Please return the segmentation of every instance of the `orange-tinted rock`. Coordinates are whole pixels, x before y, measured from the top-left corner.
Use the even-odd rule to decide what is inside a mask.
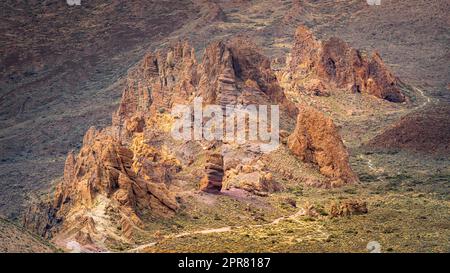
[[[84,215],[85,211],[97,210],[101,213],[107,213],[102,207],[110,207],[119,212],[123,235],[127,237],[131,236],[135,226],[140,225],[140,215],[148,211],[156,215],[162,215],[178,210],[178,205],[173,194],[169,192],[165,184],[158,181],[152,181],[142,177],[138,177],[132,167],[134,160],[133,151],[122,145],[120,141],[116,139],[105,131],[97,131],[92,128],[87,133],[84,140],[84,144],[76,158],[72,152],[67,157],[63,182],[58,185],[55,194],[52,210],[59,219],[63,219],[63,229],[72,228],[73,225],[80,225],[83,218],[77,217],[73,218],[72,215]],[[104,225],[106,223],[98,223],[90,217],[93,229],[97,224]],[[83,240],[88,237],[83,236]]]
[[[127,120],[126,120],[124,125],[126,133],[127,136],[130,137],[135,133],[139,133],[143,132],[145,125],[145,121],[143,117],[144,116],[139,115],[138,116],[134,116]]]
[[[119,108],[113,116],[113,125],[118,126],[122,126],[125,121],[135,116],[144,118],[149,116],[162,109],[170,109],[174,103],[180,103],[185,102],[195,91],[195,86],[198,80],[196,75],[197,69],[197,65],[193,48],[186,43],[177,42],[167,50],[148,53],[140,63],[130,71],[127,81],[127,85],[123,93],[121,102]]]
[[[297,125],[294,131],[288,139],[288,146],[295,155],[302,161],[316,164],[322,174],[332,179],[331,186],[340,186],[345,184],[358,182],[358,178],[352,170],[349,164],[349,156],[336,127],[330,118],[310,107],[303,107],[300,112],[297,118]]]
[[[216,42],[207,47],[201,64],[199,70],[200,80],[198,88],[198,96],[202,97],[204,103],[209,104],[227,105],[228,104],[263,104],[268,105],[275,104],[279,104],[283,115],[286,114],[292,117],[296,115],[297,111],[296,107],[287,99],[282,89],[278,83],[276,76],[270,65],[270,60],[259,52],[255,45],[243,38],[237,38],[227,42]]]
[[[176,150],[178,144],[169,139],[168,132],[159,128],[171,125],[171,116],[167,114],[176,103],[188,104],[197,96],[202,96],[204,103],[224,105],[249,104],[280,105],[281,114],[287,121],[292,122],[297,113],[296,107],[288,101],[271,68],[269,59],[261,54],[255,46],[244,39],[236,39],[228,42],[215,42],[206,48],[202,63],[198,65],[194,55],[194,49],[185,43],[177,43],[167,49],[149,53],[129,73],[120,104],[113,116],[112,126],[97,131],[93,126],[86,132],[81,149],[77,155],[71,152],[67,157],[63,181],[56,187],[53,202],[44,208],[32,210],[43,219],[38,220],[29,215],[29,227],[34,225],[43,233],[56,232],[57,236],[65,236],[70,233],[70,240],[82,229],[94,243],[99,241],[101,234],[89,231],[86,227],[86,216],[90,219],[92,230],[101,230],[109,238],[125,237],[132,238],[137,230],[142,228],[141,219],[147,215],[165,217],[173,215],[179,208],[173,189],[180,187],[171,180],[182,167],[179,160],[172,155],[170,149]],[[200,187],[204,191],[217,193],[221,191],[224,172],[223,159],[221,154],[211,154],[203,170],[193,170],[203,172]],[[258,180],[256,184],[248,183],[257,192],[272,191],[272,174],[265,173]],[[79,239],[86,242],[90,241],[80,232]]]
[[[329,213],[331,217],[339,217],[355,215],[366,214],[368,213],[367,204],[368,203],[364,201],[352,200],[348,200],[339,203],[335,203],[331,204],[330,209],[330,213]]]
[[[93,244],[93,242],[89,233],[84,232],[80,230],[76,235],[75,238],[79,243],[84,245]]]
[[[288,60],[288,67],[291,72],[296,72],[301,69],[304,69],[300,72],[305,72],[312,68],[316,62],[317,54],[318,56],[321,45],[320,41],[318,41],[310,30],[304,26],[299,26],[295,32],[294,41],[290,56]]]
[[[260,196],[267,196],[269,192],[274,192],[278,191],[282,188],[280,184],[273,180],[273,176],[270,172],[256,171],[246,172],[243,168],[240,172],[227,178],[226,182],[224,184],[224,188],[228,189],[235,188],[243,189],[244,190]]]
[[[347,43],[340,39],[333,37],[328,40],[323,42],[316,39],[310,30],[301,25],[296,32],[293,46],[287,70],[283,75],[281,80],[286,88],[291,89],[309,94],[320,95],[328,95],[332,90],[343,89],[349,92],[370,94],[383,99],[394,102],[401,102],[405,101],[405,97],[402,93],[399,86],[400,82],[389,70],[383,62],[379,54],[374,53],[370,60],[366,57],[358,50],[351,48]]]
[[[216,153],[214,154],[209,154],[206,163],[204,167],[204,172],[205,172],[204,176],[200,182],[200,190],[211,193],[217,193],[221,191],[222,187],[222,183],[224,174],[223,165],[223,160],[222,155]]]
[[[51,229],[55,227],[63,220],[56,215],[56,211],[53,207],[51,203],[43,202],[37,202],[29,206],[25,212],[23,216],[22,223],[24,227],[35,232],[37,234],[45,238],[50,238],[53,232],[55,231]]]
[[[229,99],[235,98],[237,95],[237,90],[235,84],[235,75],[232,62],[232,56],[230,51],[226,46],[224,42],[215,42],[206,48],[199,70],[200,77],[199,86],[199,94],[203,99],[204,103],[209,104],[215,104],[220,102],[221,92],[225,86],[228,92],[232,94]]]
[[[389,101],[396,102],[401,102],[405,101],[405,97],[399,88],[399,82],[398,78],[394,76],[386,66],[378,53],[374,53],[368,65],[368,79],[366,82],[367,93],[371,94],[377,97],[383,98]]]

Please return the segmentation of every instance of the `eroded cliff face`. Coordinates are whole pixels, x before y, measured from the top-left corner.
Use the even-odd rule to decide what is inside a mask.
[[[325,96],[329,95],[340,90],[348,92],[369,94],[392,102],[405,102],[405,97],[401,92],[399,79],[393,75],[383,62],[379,54],[375,53],[369,58],[360,51],[349,46],[345,41],[334,37],[324,41],[317,40],[309,29],[301,25],[296,32],[293,47],[290,56],[287,61],[287,65],[284,71],[279,74],[280,81],[287,90],[295,92],[301,92],[312,95]]]
[[[118,109],[113,116],[113,126],[118,127],[121,135],[129,136],[136,132],[142,132],[145,119],[155,115],[159,111],[170,109],[174,103],[186,103],[195,92],[198,81],[197,68],[198,66],[195,58],[194,49],[186,43],[178,43],[166,50],[148,53],[140,63],[129,74],[127,80],[127,85],[123,93],[121,102]]]
[[[254,44],[243,38],[236,38],[226,43],[222,42],[217,42],[212,44],[206,48],[199,70],[200,79],[198,89],[198,96],[201,96],[206,104],[228,105],[241,104],[245,105],[254,104],[279,104],[283,114],[287,117],[294,117],[297,112],[296,108],[285,96],[270,65],[270,60],[257,49]]]
[[[134,236],[134,231],[142,227],[141,216],[148,214],[164,217],[173,215],[178,208],[174,193],[170,192],[165,183],[172,172],[176,172],[178,164],[175,159],[165,156],[162,151],[145,144],[139,134],[135,135],[131,145],[126,146],[107,129],[99,131],[92,127],[86,134],[81,151],[76,155],[70,151],[66,161],[63,180],[57,187],[49,210],[52,214],[49,220],[58,219],[58,223],[50,222],[41,232],[50,234],[54,232],[60,243],[66,243],[79,238],[89,238],[90,243],[80,242],[86,244],[94,244],[101,249],[107,248],[101,243],[106,238],[119,234],[126,240]]]

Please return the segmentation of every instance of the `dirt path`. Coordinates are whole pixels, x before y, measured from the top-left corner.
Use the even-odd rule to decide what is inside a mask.
[[[168,235],[163,237],[162,239],[173,239],[178,238],[200,234],[207,234],[229,232],[235,231],[244,228],[256,228],[279,224],[281,222],[289,219],[301,224],[310,226],[310,224],[304,222],[296,218],[300,216],[305,215],[305,211],[302,209],[291,215],[284,216],[277,218],[270,223],[262,224],[249,225],[235,226],[226,226],[218,228],[200,230]],[[155,246],[159,241],[154,241],[148,243],[142,244],[134,248],[127,251],[128,252],[137,253],[142,251],[149,247]],[[320,236],[315,236],[314,240],[315,239],[326,239],[330,235],[323,231],[322,226],[316,224],[316,229],[320,234]],[[311,239],[309,238],[304,238],[304,240]]]
[[[414,110],[417,110],[423,108],[433,101],[434,100],[430,97],[424,94],[426,93],[422,92],[424,91],[418,88],[414,87],[413,87],[416,91],[420,93],[421,95],[425,100],[422,104],[415,108]]]
[[[424,93],[423,90],[416,87],[412,87],[415,91],[419,93],[424,100],[424,102],[412,109],[407,114],[423,109],[435,100],[437,103],[438,99],[434,99]],[[376,173],[378,172],[378,170],[373,164],[371,159],[362,154],[361,154],[357,156],[360,157],[358,158],[365,160],[367,163],[368,168],[372,171]],[[377,179],[382,182],[385,182],[385,180],[377,175]],[[396,110],[395,112],[404,111],[406,110]],[[389,114],[394,113],[392,112],[387,113]]]

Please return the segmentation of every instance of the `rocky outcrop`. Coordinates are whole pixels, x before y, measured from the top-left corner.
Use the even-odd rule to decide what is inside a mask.
[[[55,230],[68,232],[85,241],[98,240],[96,229],[105,230],[109,226],[118,226],[122,236],[130,238],[136,228],[142,225],[140,217],[148,212],[161,216],[173,214],[179,207],[173,195],[162,180],[153,180],[151,176],[142,175],[138,167],[141,162],[141,151],[135,146],[128,148],[112,136],[108,130],[98,131],[91,126],[84,137],[83,146],[76,157],[71,151],[67,158],[64,171],[64,179],[56,188],[53,201],[48,211],[53,213],[51,219],[59,219],[59,223],[53,226],[46,226],[45,231],[51,228]],[[158,157],[163,158],[157,151],[153,151]],[[153,162],[156,170],[157,162]],[[80,229],[74,229],[77,225]]]
[[[370,62],[368,63],[367,70],[368,77],[366,81],[364,81],[366,92],[377,97],[385,99],[392,102],[402,102],[406,101],[406,97],[404,95],[401,91],[399,87],[400,82],[398,78],[393,75],[384,63],[378,53],[373,53]]]
[[[338,203],[335,203],[337,202],[331,204],[329,213],[330,217],[340,217],[356,215],[366,214],[368,213],[367,202],[363,201],[355,200],[345,200],[347,201],[342,201]]]
[[[229,168],[226,172],[226,176],[224,180],[223,187],[228,190],[232,188],[236,188],[244,190],[260,196],[266,196],[270,193],[278,191],[282,189],[282,186],[273,178],[273,174],[268,170],[265,164],[260,159],[255,162],[250,164],[239,164],[236,166]]]
[[[273,175],[269,172],[256,171],[248,172],[231,172],[227,178],[227,182],[223,184],[226,189],[236,188],[245,190],[259,196],[268,196],[269,193],[279,191],[282,187],[273,179]]]
[[[222,182],[224,174],[223,165],[223,160],[222,155],[217,153],[212,153],[214,154],[209,154],[204,167],[204,172],[205,172],[204,176],[200,182],[200,190],[210,193],[217,193],[221,191],[222,187]]]
[[[113,125],[123,127],[126,120],[135,117],[148,117],[163,109],[170,109],[174,103],[185,103],[195,91],[195,87],[197,83],[197,63],[195,58],[194,49],[187,43],[178,42],[168,49],[149,53],[145,57],[135,68],[130,71],[127,80],[127,84],[122,96],[121,102],[117,111],[113,116]]]
[[[323,42],[316,39],[310,30],[303,26],[300,26],[295,33],[294,44],[288,61],[286,70],[280,75],[280,80],[286,89],[314,95],[328,95],[338,90],[344,90],[348,92],[363,93],[375,96],[393,102],[405,102],[405,97],[401,92],[399,79],[392,74],[383,62],[378,53],[373,53],[370,59],[363,55],[361,51],[351,48],[347,43],[340,39],[334,37]]]
[[[349,162],[349,156],[336,127],[331,119],[313,108],[304,106],[300,110],[297,120],[297,124],[295,129],[288,139],[288,147],[298,158],[304,162],[316,164],[322,174],[330,178],[330,186],[334,187],[358,182],[358,178],[351,168]]]
[[[269,60],[258,51],[254,45],[244,40],[233,40],[226,42],[216,42],[207,47],[200,65],[196,61],[193,48],[186,43],[177,43],[165,50],[148,53],[140,63],[130,70],[119,107],[113,115],[112,126],[99,130],[91,128],[86,132],[81,149],[78,154],[71,152],[67,157],[62,182],[57,185],[52,202],[31,210],[24,222],[30,227],[47,236],[54,234],[73,240],[97,244],[106,238],[132,238],[134,233],[142,227],[141,219],[147,215],[163,217],[172,215],[179,209],[174,193],[169,190],[174,175],[180,171],[182,167],[180,162],[167,147],[173,145],[168,136],[172,119],[169,114],[172,106],[178,103],[188,104],[197,96],[201,96],[205,104],[233,105],[238,104],[280,104],[282,115],[294,117],[297,109],[286,98],[270,66]],[[208,157],[200,184],[200,190],[215,193],[220,192],[224,174],[222,154],[212,154]],[[265,177],[252,187],[260,191],[270,190],[265,186],[269,180]]]
[[[219,104],[221,99],[227,99],[236,100],[238,93],[235,83],[236,83],[231,52],[224,42],[220,41],[212,44],[206,48],[203,57],[199,70],[200,77],[199,84],[199,96],[203,97],[203,102],[207,104]],[[224,90],[232,95],[230,98],[220,95]]]
[[[52,203],[44,201],[45,202],[35,202],[30,205],[25,212],[23,216],[22,223],[24,227],[45,238],[50,238],[53,232],[52,228],[60,224],[62,219],[56,216],[57,210],[53,208]]]
[[[111,137],[104,133],[99,132],[92,128],[87,133],[84,140],[83,146],[77,158],[71,153],[67,158],[63,183],[58,186],[56,191],[54,207],[61,208],[71,199],[78,198],[74,201],[86,206],[92,206],[95,194],[100,192],[110,197],[119,187],[119,176],[121,182],[134,176],[131,170],[131,166],[133,157],[133,153]],[[134,202],[130,199],[130,206]]]
[[[236,38],[226,42],[215,42],[206,48],[199,70],[200,79],[198,89],[198,96],[202,96],[204,104],[212,104],[225,105],[229,104],[233,105],[238,103],[243,105],[256,104],[279,104],[283,115],[294,117],[297,112],[296,108],[286,97],[281,87],[278,82],[275,74],[270,65],[270,60],[259,52],[255,45],[243,38]]]
[[[260,53],[255,45],[244,39],[237,38],[226,42],[222,41],[214,42],[206,48],[200,65],[197,64],[193,48],[186,43],[177,43],[167,50],[162,50],[150,53],[145,56],[142,62],[130,71],[118,110],[113,114],[113,125],[119,129],[119,138],[129,137],[135,132],[141,132],[146,125],[148,118],[155,116],[158,112],[169,111],[175,103],[187,104],[195,97],[202,97],[204,104],[230,105],[241,104],[279,104],[283,114],[295,117],[297,109],[286,97],[277,80],[275,73],[271,68],[269,59]]]

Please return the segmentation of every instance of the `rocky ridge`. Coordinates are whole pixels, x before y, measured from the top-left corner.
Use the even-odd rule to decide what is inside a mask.
[[[81,150],[78,154],[69,153],[66,161],[63,181],[57,186],[52,202],[46,207],[34,207],[26,214],[24,224],[36,229],[44,236],[52,236],[64,243],[80,239],[91,245],[91,241],[101,248],[106,248],[102,241],[109,237],[131,238],[134,232],[142,227],[142,216],[149,214],[160,217],[170,217],[178,208],[176,193],[170,191],[172,177],[182,168],[180,161],[185,161],[182,155],[179,160],[174,155],[180,143],[169,143],[169,134],[173,118],[169,112],[172,106],[178,103],[188,104],[196,96],[202,96],[205,103],[224,105],[241,103],[245,104],[256,103],[272,104],[280,103],[284,113],[289,114],[296,109],[284,96],[269,65],[270,62],[248,43],[238,47],[236,42],[219,42],[211,44],[206,50],[201,65],[197,64],[192,48],[186,43],[178,42],[166,50],[149,53],[129,74],[118,110],[113,115],[113,125],[102,130],[90,129],[86,132]],[[205,168],[207,184],[204,189],[220,191],[220,181],[224,171],[211,165],[221,166],[220,161],[210,161]],[[38,221],[34,215],[47,215]],[[117,226],[118,230],[110,230],[111,226]]]
[[[201,97],[204,104],[231,105],[239,104],[280,105],[281,115],[281,129],[290,131],[294,126],[294,122],[299,110],[286,96],[268,59],[249,41],[241,37],[225,41],[212,42],[205,50],[201,63],[197,63],[193,47],[184,42],[178,42],[166,49],[148,53],[140,63],[130,71],[118,110],[113,114],[112,125],[101,130],[89,129],[85,135],[82,148],[77,155],[69,153],[65,165],[64,178],[57,188],[51,204],[30,208],[24,219],[24,224],[66,247],[74,241],[85,245],[92,251],[107,249],[106,242],[110,240],[131,242],[136,232],[142,231],[144,218],[150,215],[154,217],[172,217],[179,209],[179,188],[174,183],[182,170],[192,168],[194,182],[202,191],[217,193],[224,189],[238,188],[262,196],[283,189],[282,185],[273,179],[273,175],[260,159],[262,155],[257,142],[243,145],[222,141],[206,144],[201,141],[174,141],[170,136],[170,129],[175,119],[169,112],[175,104],[190,104],[197,97]],[[297,126],[287,143],[292,152],[302,161],[318,166],[320,172],[328,178],[326,185],[334,187],[358,182],[358,178],[350,168],[347,152],[332,121],[315,110],[301,107],[297,120]],[[323,77],[328,84],[333,82],[339,86],[350,83],[345,72],[335,79]],[[304,51],[302,55],[310,59],[314,55]],[[291,65],[292,72],[297,73],[295,66]],[[302,50],[309,50],[307,45]]]

